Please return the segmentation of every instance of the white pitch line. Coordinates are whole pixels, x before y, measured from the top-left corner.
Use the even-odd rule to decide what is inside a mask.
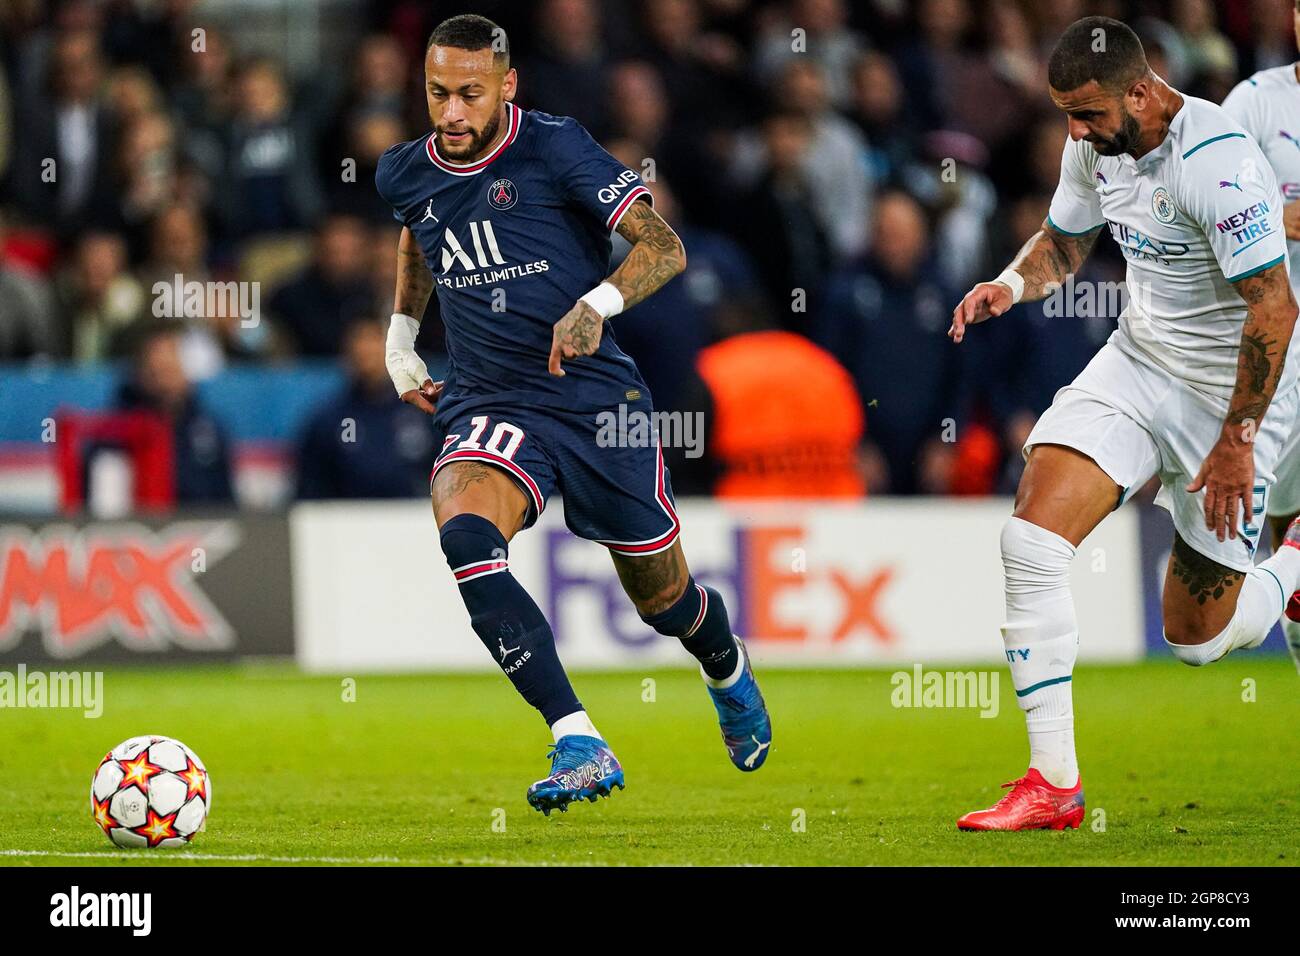
[[[413,866],[491,865],[502,866],[561,866],[606,865],[588,862],[570,863],[553,863],[482,858],[469,859],[463,858],[422,859],[385,856],[365,857],[303,857],[251,854],[184,853],[167,850],[145,857],[132,852],[98,851],[66,852],[16,849],[0,850],[0,857],[30,858],[34,857],[82,859],[128,859],[153,862],[211,861],[216,862],[259,862],[297,864],[312,863],[365,865],[380,864],[396,864]]]

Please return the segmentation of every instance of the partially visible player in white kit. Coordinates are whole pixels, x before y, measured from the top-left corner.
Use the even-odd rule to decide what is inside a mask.
[[[1052,53],[1047,71],[1052,99],[1068,118],[1060,181],[1046,221],[997,280],[976,285],[955,309],[950,335],[960,343],[969,325],[1006,312],[1017,301],[1045,298],[1078,268],[1105,227],[1126,256],[1129,300],[1116,331],[1075,381],[1060,390],[1025,442],[1026,467],[1001,542],[1006,591],[1005,650],[1031,742],[1029,770],[994,807],[966,814],[957,823],[962,830],[1076,829],[1084,816],[1084,799],[1074,746],[1071,678],[1080,639],[1068,575],[1078,545],[1102,519],[1157,474],[1176,532],[1163,590],[1163,634],[1174,655],[1190,665],[1203,665],[1262,642],[1300,582],[1300,524],[1290,526],[1275,555],[1255,566],[1254,552],[1279,456],[1298,415],[1300,359],[1291,338],[1298,311],[1288,276],[1281,198],[1276,180],[1257,143],[1218,105],[1179,93],[1150,70],[1137,35],[1117,20],[1090,16],[1067,27]]]
[[[1223,108],[1257,140],[1277,179],[1284,202],[1283,219],[1289,250],[1290,275],[1293,290],[1300,296],[1300,62],[1259,72],[1237,86],[1224,101]],[[1300,513],[1300,424],[1299,420],[1284,448],[1276,470],[1278,478],[1266,507],[1275,551],[1289,525]],[[1300,595],[1292,595],[1281,620],[1282,628],[1291,655],[1300,671]],[[1300,47],[1300,0],[1296,0],[1293,10],[1297,43]],[[1288,0],[1271,0],[1280,4]]]

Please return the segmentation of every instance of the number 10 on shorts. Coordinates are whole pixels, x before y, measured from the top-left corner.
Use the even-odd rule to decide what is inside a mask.
[[[472,429],[467,438],[455,447],[459,450],[485,450],[511,460],[525,437],[523,430],[512,424],[502,421],[497,422],[485,444],[479,441],[491,422],[485,414],[471,418]]]

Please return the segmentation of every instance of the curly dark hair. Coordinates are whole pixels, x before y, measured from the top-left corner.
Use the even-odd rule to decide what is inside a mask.
[[[426,51],[436,45],[468,50],[492,49],[494,56],[494,63],[508,68],[510,55],[508,38],[504,29],[489,19],[475,14],[464,14],[451,17],[437,25],[432,32],[426,45]]]

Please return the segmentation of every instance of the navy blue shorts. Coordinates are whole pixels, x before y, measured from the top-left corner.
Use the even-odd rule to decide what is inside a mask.
[[[489,405],[453,416],[430,476],[430,485],[440,469],[454,461],[477,461],[496,466],[512,476],[530,501],[524,528],[534,524],[550,496],[558,490],[563,499],[566,525],[576,536],[603,544],[614,552],[633,556],[652,554],[668,549],[676,541],[680,527],[658,436],[649,430],[629,429],[624,438],[610,442],[612,429],[602,428],[596,413],[583,414],[523,406]],[[652,409],[648,402],[628,409],[649,416]]]

